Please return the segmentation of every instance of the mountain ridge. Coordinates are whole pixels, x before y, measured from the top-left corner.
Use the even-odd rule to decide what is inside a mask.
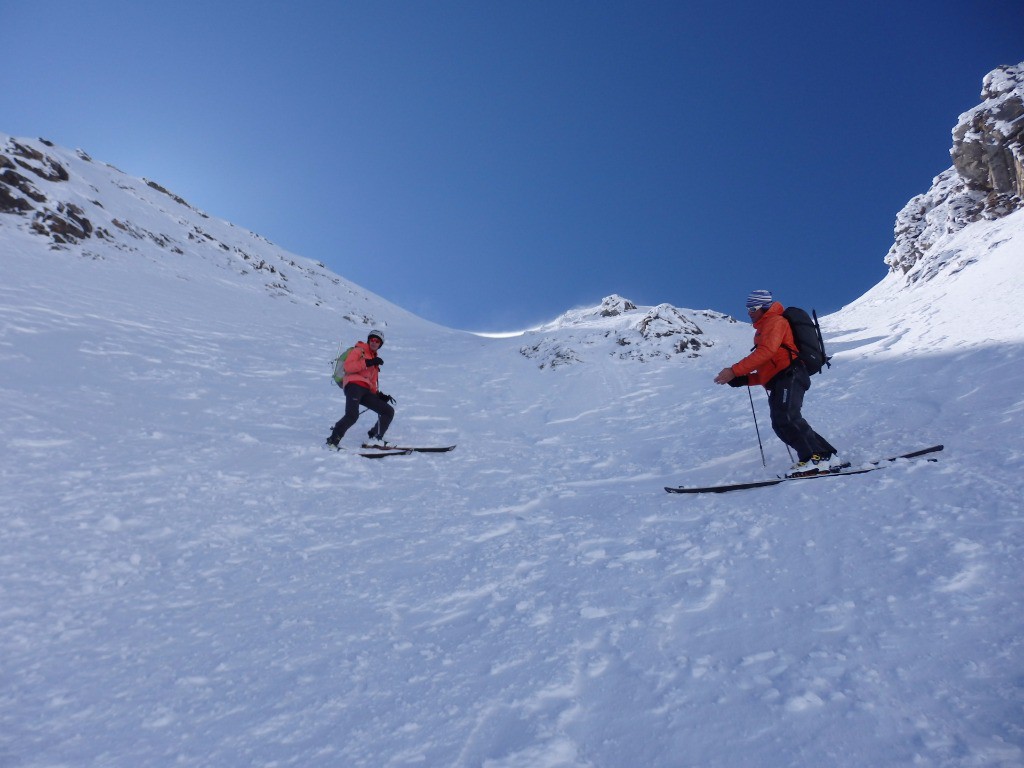
[[[137,256],[179,271],[201,272],[209,277],[230,275],[240,285],[261,287],[267,295],[338,310],[355,330],[386,327],[411,314],[331,272],[323,264],[291,254],[257,234],[212,217],[154,181],[128,176],[112,165],[95,162],[86,152],[63,149],[44,139],[29,140],[0,135],[0,211],[21,230],[38,238],[49,249],[75,252],[87,259],[102,260]],[[583,338],[557,339],[568,326],[580,326],[582,317],[610,317],[611,303],[632,304],[622,297],[609,297],[591,313],[571,309],[559,319],[522,333],[529,338],[545,331],[548,335],[523,346],[520,353],[547,368],[583,359],[583,349],[600,345],[600,335],[613,336],[620,356],[644,360],[654,356],[697,356],[714,343],[693,318],[706,322],[730,321],[725,315],[707,310],[695,313],[665,304],[643,310],[643,314],[615,331],[596,327]]]
[[[166,266],[196,270],[213,268],[261,285],[268,295],[319,305],[330,300],[337,306],[346,295],[355,296],[355,286],[327,269],[323,264],[285,251],[261,236],[203,212],[155,181],[129,176],[110,164],[96,162],[85,151],[63,149],[44,139],[32,140],[0,134],[0,212],[7,224],[37,236],[50,250],[71,250],[90,260],[116,259],[137,256]],[[361,318],[362,325],[379,324],[380,318]]]

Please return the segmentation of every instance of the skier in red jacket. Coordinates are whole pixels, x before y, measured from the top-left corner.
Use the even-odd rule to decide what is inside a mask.
[[[790,475],[813,474],[830,471],[836,449],[813,430],[801,414],[804,396],[810,385],[809,373],[796,355],[796,347],[790,323],[783,316],[783,306],[774,300],[770,291],[757,289],[749,295],[746,302],[747,310],[755,329],[755,347],[751,354],[730,367],[723,369],[713,380],[718,384],[728,384],[733,387],[763,385],[768,392],[772,427],[778,437],[796,452],[798,460],[790,470]]]
[[[355,424],[360,414],[360,407],[364,406],[378,415],[378,421],[368,433],[370,440],[380,447],[388,447],[384,436],[395,414],[393,406],[394,398],[379,391],[378,382],[379,370],[383,363],[378,353],[384,342],[383,332],[373,329],[369,334],[366,342],[358,342],[347,355],[343,365],[345,374],[341,385],[345,393],[346,403],[344,416],[334,425],[331,435],[326,440],[328,446],[338,449],[340,441],[350,427]]]

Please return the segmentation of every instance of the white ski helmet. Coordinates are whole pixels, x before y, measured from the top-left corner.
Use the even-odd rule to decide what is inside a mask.
[[[384,337],[383,333],[379,330],[374,329],[370,331],[367,337],[367,342],[371,338],[375,337],[379,339],[381,346],[383,346],[384,342]]]

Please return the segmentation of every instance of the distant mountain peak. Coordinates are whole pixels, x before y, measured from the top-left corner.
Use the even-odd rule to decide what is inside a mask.
[[[552,368],[584,361],[593,356],[608,356],[642,362],[658,358],[670,358],[679,355],[689,358],[698,357],[715,344],[716,335],[707,333],[690,315],[697,315],[705,322],[728,324],[737,322],[729,316],[708,310],[696,312],[681,310],[669,304],[662,304],[652,307],[642,307],[614,293],[595,307],[570,310],[552,322],[526,334],[530,341],[519,349],[525,357],[536,360],[540,368]]]

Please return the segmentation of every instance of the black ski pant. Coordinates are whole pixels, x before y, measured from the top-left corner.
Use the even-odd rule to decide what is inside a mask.
[[[343,437],[349,428],[355,424],[360,414],[360,407],[365,407],[374,412],[378,415],[378,422],[375,428],[376,438],[383,438],[395,414],[394,408],[388,403],[366,388],[357,384],[352,383],[345,386],[346,406],[344,416],[334,425],[331,437],[337,441]]]
[[[801,364],[797,363],[776,375],[768,384],[770,414],[772,427],[776,435],[786,444],[796,452],[799,461],[808,461],[813,454],[830,455],[837,452],[835,448],[813,430],[801,413],[805,393],[810,387],[810,376]]]

